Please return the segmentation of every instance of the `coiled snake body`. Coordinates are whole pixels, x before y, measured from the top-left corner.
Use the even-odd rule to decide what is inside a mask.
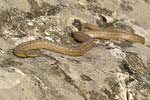
[[[18,45],[14,50],[14,54],[19,57],[34,57],[39,56],[35,51],[35,50],[40,49],[44,49],[49,50],[54,52],[71,56],[80,56],[82,55],[90,49],[92,48],[93,43],[93,39],[97,38],[98,39],[114,39],[118,40],[120,39],[139,43],[144,44],[145,40],[144,38],[138,35],[134,34],[130,34],[125,31],[121,29],[109,27],[107,28],[102,28],[89,24],[86,23],[81,25],[81,31],[73,33],[73,38],[78,41],[81,42],[80,46],[76,47],[65,47],[51,42],[47,40],[41,40],[39,39],[26,42],[23,43]],[[85,29],[89,29],[90,30],[85,30]]]

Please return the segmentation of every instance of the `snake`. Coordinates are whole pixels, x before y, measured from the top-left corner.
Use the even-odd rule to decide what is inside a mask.
[[[69,47],[63,46],[60,44],[55,43],[50,41],[46,39],[37,39],[25,42],[18,45],[14,48],[13,52],[15,56],[23,58],[30,57],[36,57],[40,55],[36,52],[36,50],[43,49],[49,50],[54,52],[70,56],[81,56],[91,49],[92,48],[94,43],[93,42],[94,39],[101,39],[110,40],[108,39],[117,40],[126,40],[135,43],[139,43],[144,44],[145,40],[145,38],[136,34],[127,32],[128,31],[119,28],[109,27],[98,27],[98,26],[87,23],[83,23],[85,24],[81,24],[81,30],[76,32],[73,32],[72,35],[73,39],[79,42],[80,44],[79,46],[73,47]]]

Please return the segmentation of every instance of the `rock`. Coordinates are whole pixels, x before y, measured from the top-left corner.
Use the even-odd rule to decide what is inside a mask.
[[[148,0],[144,0],[140,1],[136,0],[89,0],[38,0],[6,0],[0,0],[0,8],[1,12],[0,19],[0,45],[1,43],[0,52],[0,100],[150,100],[150,52],[150,38],[149,29],[150,24],[146,19],[150,19],[149,2]],[[112,26],[121,28],[135,34],[142,36],[146,39],[146,43],[144,44],[131,43],[126,41],[104,40],[94,40],[94,47],[82,56],[78,57],[73,57],[55,53],[47,50],[39,50],[40,57],[30,58],[21,58],[14,56],[13,49],[19,44],[23,42],[35,39],[44,38],[64,46],[78,46],[78,43],[72,38],[71,33],[80,29],[80,23],[90,23],[99,26]]]

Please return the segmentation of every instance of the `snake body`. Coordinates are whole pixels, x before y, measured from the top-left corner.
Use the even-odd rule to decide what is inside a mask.
[[[35,50],[40,49],[44,49],[49,50],[54,52],[71,56],[80,56],[87,52],[88,50],[92,48],[93,43],[93,39],[97,38],[98,39],[105,39],[126,40],[133,42],[135,42],[139,43],[144,44],[145,40],[144,38],[138,35],[134,34],[130,34],[125,31],[120,29],[114,28],[111,27],[106,29],[107,28],[100,28],[96,26],[89,24],[83,24],[81,27],[81,31],[78,32],[74,32],[72,35],[74,39],[80,42],[80,46],[76,47],[65,47],[61,45],[54,43],[51,42],[47,40],[43,39],[39,39],[26,42],[23,43],[18,45],[14,50],[14,54],[19,57],[35,57],[39,55],[35,52]],[[85,29],[89,29],[90,30],[85,30]]]

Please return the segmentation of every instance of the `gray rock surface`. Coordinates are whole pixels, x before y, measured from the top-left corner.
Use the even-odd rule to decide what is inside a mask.
[[[149,31],[150,23],[146,20],[150,18],[150,7],[149,0],[84,0],[0,0],[0,8],[1,12],[0,17],[0,45],[1,43],[0,52],[0,100],[150,100],[150,35]],[[78,57],[72,57],[45,50],[40,50],[42,56],[34,58],[21,58],[14,56],[13,51],[17,44],[27,41],[39,38],[45,38],[53,42],[67,46],[72,46],[77,44],[70,35],[71,32],[78,31],[78,24],[76,27],[77,22],[86,23],[90,23],[99,26],[104,26],[111,25],[115,27],[119,27],[142,36],[146,39],[145,44],[131,43],[127,41],[103,40],[94,40],[94,47],[82,56]]]

